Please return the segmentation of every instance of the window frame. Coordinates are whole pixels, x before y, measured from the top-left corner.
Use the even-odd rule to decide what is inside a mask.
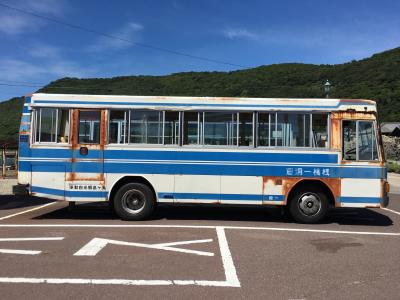
[[[109,108],[107,122],[107,145],[115,146],[156,147],[176,147],[195,148],[244,149],[258,149],[262,150],[271,149],[283,149],[287,150],[294,149],[306,149],[318,151],[326,151],[330,150],[331,133],[330,130],[331,112],[325,111],[311,112],[313,111],[281,111],[227,110],[163,110],[149,109]],[[309,124],[309,140],[307,146],[277,146],[278,136],[272,137],[274,128],[277,128],[279,114],[301,114]],[[205,145],[205,125],[206,113],[213,113],[211,112],[232,114],[236,116],[236,143],[233,145]],[[161,143],[157,144],[149,143],[131,143],[131,126],[132,112],[143,111],[156,112],[160,113],[160,119],[162,123],[161,130]],[[125,128],[126,140],[122,143],[110,143],[110,119],[112,111],[121,111],[125,113],[125,120],[126,124]],[[313,141],[313,114],[326,115],[326,131],[327,137],[325,147],[317,147]],[[170,144],[165,144],[166,118],[167,112],[178,112],[178,143]],[[197,144],[184,144],[185,140],[185,113],[197,113]],[[240,145],[240,114],[252,114],[252,144],[248,145]],[[268,145],[264,146],[260,146],[259,131],[259,118],[260,114],[268,114]],[[304,139],[307,134],[305,131],[307,124],[303,122],[303,131],[305,132]],[[309,120],[306,119],[309,114]]]
[[[71,123],[71,119],[72,109],[68,107],[67,108],[53,107],[36,107],[32,109],[32,117],[33,123],[32,121],[31,136],[31,144],[34,145],[71,145],[71,130],[72,128]],[[55,142],[44,142],[40,141],[41,133],[40,135],[41,127],[41,109],[55,109],[56,111]],[[63,143],[61,142],[57,142],[58,136],[58,125],[59,111],[68,109],[68,122],[69,126],[68,131],[68,142]],[[36,139],[37,135],[39,129],[39,141]],[[39,124],[38,122],[39,119]]]
[[[341,159],[342,161],[351,162],[374,162],[378,163],[378,162],[382,161],[380,150],[380,146],[378,142],[377,131],[377,120],[365,119],[351,119],[347,118],[341,120]],[[377,158],[376,160],[360,160],[359,157],[359,139],[358,141],[359,135],[358,137],[359,131],[359,122],[371,122],[373,123],[374,135],[374,139],[376,148]],[[349,160],[344,158],[344,153],[343,149],[344,147],[343,126],[343,122],[346,122],[344,121],[349,121],[356,122],[356,159],[354,160]]]
[[[182,111],[166,110],[141,109],[134,109],[124,108],[118,109],[107,109],[108,114],[107,121],[107,145],[114,146],[131,146],[144,147],[148,146],[155,147],[177,147],[181,146],[182,120]],[[131,143],[131,121],[132,111],[137,111],[156,112],[160,113],[160,120],[162,124],[161,129],[161,143]],[[120,111],[125,113],[125,117],[124,121],[126,122],[125,131],[126,137],[124,143],[110,143],[110,128],[111,112],[113,111]],[[179,123],[178,130],[179,138],[177,144],[165,144],[165,118],[166,112],[178,112],[178,125]]]
[[[308,149],[313,150],[328,151],[330,148],[330,138],[331,140],[330,124],[331,112],[327,112],[323,111],[319,112],[299,111],[257,111],[257,121],[256,125],[257,131],[257,141],[256,148],[263,149]],[[277,146],[278,137],[273,138],[273,126],[276,130],[278,123],[278,114],[301,114],[304,116],[309,115],[309,141],[308,146]],[[327,138],[325,147],[317,147],[313,146],[313,130],[312,132],[313,124],[313,115],[318,114],[322,115],[326,114],[326,120],[327,124],[326,128]],[[268,124],[268,146],[259,146],[259,134],[258,136],[259,123],[258,122],[260,113],[268,114],[269,121]],[[270,116],[274,115],[274,121],[275,122],[271,123],[272,117]],[[303,125],[305,127],[306,123],[305,121]]]

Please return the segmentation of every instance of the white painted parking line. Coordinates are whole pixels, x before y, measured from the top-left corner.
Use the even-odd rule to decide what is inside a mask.
[[[94,238],[74,254],[74,256],[94,256],[104,248],[107,244],[111,244],[123,246],[129,246],[145,248],[185,253],[198,255],[205,256],[214,256],[214,253],[202,251],[166,246],[165,244],[169,245],[188,244],[203,243],[212,242],[212,239],[202,240],[185,241],[169,243],[161,244],[150,244],[130,242],[100,238]]]
[[[0,242],[6,242],[25,241],[59,241],[64,239],[64,237],[31,237],[27,238],[0,238]],[[9,249],[0,249],[0,253],[7,254],[11,254],[32,255],[36,255],[42,253],[42,251],[38,250],[29,250]]]
[[[222,262],[222,264],[225,276],[225,280],[221,281],[209,280],[145,280],[119,279],[100,279],[78,278],[52,278],[12,277],[0,277],[0,283],[15,283],[46,284],[76,284],[99,285],[136,285],[140,286],[159,285],[157,286],[174,285],[183,286],[192,285],[216,287],[240,287],[240,283],[225,234],[225,229],[222,227],[216,226],[212,228],[216,230]],[[166,248],[165,244],[176,245],[210,242],[210,238],[204,240],[185,241],[177,242],[156,244],[152,244],[151,246],[158,245]],[[91,251],[88,247],[87,251]]]
[[[223,227],[217,227],[216,229],[218,238],[220,245],[221,254],[226,276],[226,281],[232,286],[240,287],[240,284],[233,261],[229,248],[224,229]]]
[[[400,215],[400,212],[390,209],[386,208],[381,208],[381,209],[391,212],[395,214]]]
[[[0,217],[0,221],[3,220],[7,219],[20,215],[30,212],[42,209],[43,208],[54,204],[58,202],[52,202],[50,203],[49,203],[39,206],[26,210],[16,213],[2,217]]]
[[[13,254],[30,255],[36,255],[41,253],[43,251],[37,250],[20,250],[14,249],[0,249],[0,253],[7,254]]]
[[[313,233],[336,234],[364,235],[383,236],[400,236],[400,232],[390,232],[368,231],[356,231],[336,230],[314,229],[301,228],[269,227],[224,226],[200,225],[164,225],[148,224],[144,225],[134,224],[0,224],[0,228],[165,228],[210,229],[215,229],[218,227],[231,230],[256,230],[279,231],[296,232]]]
[[[31,237],[27,238],[0,238],[0,242],[17,241],[57,241],[62,240],[65,238],[63,237]]]

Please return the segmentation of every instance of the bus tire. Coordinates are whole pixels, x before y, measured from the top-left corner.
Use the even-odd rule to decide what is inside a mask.
[[[147,218],[151,215],[155,208],[155,198],[152,190],[146,185],[142,183],[127,183],[120,188],[115,195],[113,203],[115,212],[121,219],[131,221],[143,220]]]
[[[300,223],[306,223],[310,224],[319,222],[324,218],[327,212],[329,207],[329,203],[328,198],[325,192],[322,188],[316,187],[311,187],[307,188],[303,188],[295,191],[291,197],[289,204],[288,210],[292,218],[296,221]]]

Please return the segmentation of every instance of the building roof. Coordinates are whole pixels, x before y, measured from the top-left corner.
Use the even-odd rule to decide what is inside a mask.
[[[400,129],[400,122],[385,122],[381,124],[381,131],[383,134],[388,133],[392,133],[392,132],[397,129],[395,128]]]

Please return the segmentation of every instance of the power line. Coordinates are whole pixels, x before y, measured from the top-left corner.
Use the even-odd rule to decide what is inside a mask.
[[[19,84],[15,83],[15,84],[10,83],[6,83],[0,82],[0,86],[17,87],[32,87],[42,89],[66,89],[85,90],[91,89],[94,90],[110,90],[115,89],[115,87],[99,86],[98,87],[92,86],[49,86],[32,84],[26,83],[28,84]],[[0,81],[4,81],[2,80],[0,80]]]
[[[227,65],[243,68],[250,68],[247,66],[241,65],[228,62],[190,54],[170,49],[132,41],[128,39],[112,35],[88,28],[59,20],[46,16],[41,15],[31,11],[29,11],[19,8],[0,2],[0,6],[6,7],[6,8],[17,11],[21,13],[33,16],[37,18],[43,19],[75,29],[87,32],[108,38],[115,40],[123,41],[139,47],[147,48],[176,55],[209,62]]]
[[[8,80],[2,79],[0,78],[1,83],[2,82],[11,83],[26,84],[33,85],[38,85],[43,86],[47,84],[45,83],[29,82],[21,81]]]
[[[0,86],[4,86],[17,87],[43,87],[40,85],[41,86],[37,85],[21,84],[14,84],[4,83],[0,83]]]

